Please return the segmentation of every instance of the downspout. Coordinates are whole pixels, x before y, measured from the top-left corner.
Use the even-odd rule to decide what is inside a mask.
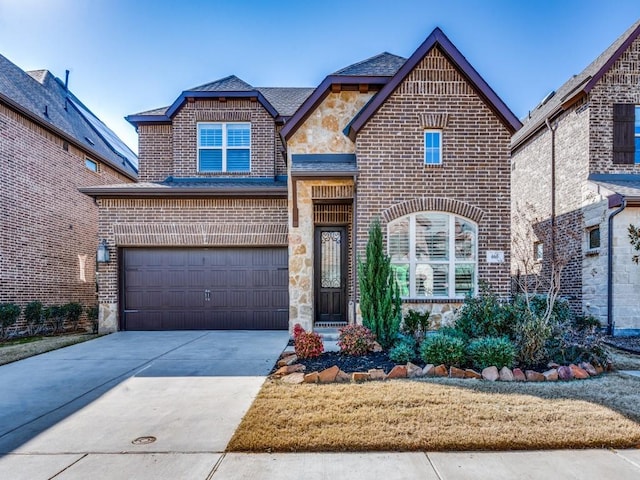
[[[555,134],[557,127],[557,123],[553,128],[551,125],[548,118],[545,118],[545,123],[551,134],[551,245],[551,269],[555,265],[556,255],[556,173],[555,142]]]
[[[357,295],[358,275],[357,252],[357,181],[356,183],[357,176],[353,175],[353,201],[352,224],[352,238],[353,242],[352,255],[352,269],[353,267],[352,284],[353,300],[352,313],[353,325],[357,324]]]
[[[608,234],[607,257],[607,265],[608,269],[607,274],[607,317],[608,321],[607,328],[607,334],[613,336],[615,328],[615,324],[613,316],[613,260],[612,256],[613,252],[613,221],[614,217],[623,211],[627,205],[627,200],[623,197],[621,206],[609,215],[608,220]]]

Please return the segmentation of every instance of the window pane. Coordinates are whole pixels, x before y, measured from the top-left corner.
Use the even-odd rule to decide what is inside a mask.
[[[340,231],[323,231],[321,234],[321,264],[320,268],[321,272],[321,287],[326,288],[340,288],[342,283],[341,262],[341,250],[342,236]]]
[[[250,146],[250,124],[227,124],[227,146],[232,147],[246,147]]]
[[[458,260],[475,260],[476,227],[471,223],[460,218],[456,218],[455,223],[455,258]]]
[[[417,264],[415,270],[416,292],[416,297],[432,297],[434,294],[434,270],[432,266],[428,264]]]
[[[94,172],[98,172],[98,164],[94,161],[87,158],[86,160],[85,158],[85,167]]]
[[[247,149],[235,149],[231,150],[227,150],[227,172],[242,172],[250,170],[250,151]]]
[[[408,261],[409,257],[409,218],[404,218],[395,221],[390,224],[388,229],[389,235],[388,239],[389,245],[388,251],[392,261]]]
[[[205,125],[199,125],[200,141],[200,147],[222,147],[222,124],[207,124]]]
[[[600,247],[600,229],[598,228],[594,228],[589,231],[589,249],[595,249]]]
[[[636,136],[635,139],[635,146],[634,161],[636,164],[640,164],[640,136]]]
[[[441,132],[434,132],[430,131],[425,133],[425,164],[441,164]]]
[[[448,260],[449,216],[444,214],[417,214],[416,219],[416,260]]]
[[[455,296],[462,296],[471,295],[474,293],[475,275],[475,265],[456,265],[455,270]]]
[[[399,289],[400,297],[410,297],[409,280],[409,264],[392,264],[391,267],[394,277],[396,285]]]
[[[218,172],[222,171],[222,150],[218,149],[208,149],[204,150],[199,150],[199,171],[204,172]]]

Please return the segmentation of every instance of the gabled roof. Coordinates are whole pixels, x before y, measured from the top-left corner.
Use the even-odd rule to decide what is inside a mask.
[[[236,76],[232,75],[184,91],[170,106],[133,114],[126,117],[129,122],[136,125],[143,123],[170,123],[173,116],[186,100],[188,98],[256,98],[274,118],[291,116],[308,96],[313,92],[313,88],[285,87],[254,87]]]
[[[406,58],[386,52],[377,55],[343,68],[333,73],[332,75],[346,75],[369,76],[393,76],[397,71],[405,62]]]
[[[380,86],[386,84],[401,66],[405,62],[405,58],[384,52],[375,56],[345,67],[326,77],[297,110],[282,129],[281,136],[285,141],[290,138],[330,92],[331,86],[335,84],[348,85],[376,85]]]
[[[545,125],[545,120],[553,117],[569,106],[582,96],[589,93],[592,89],[613,64],[640,34],[640,20],[638,20],[578,75],[573,76],[554,92],[546,97],[529,115],[523,122],[524,126],[512,137],[512,148],[516,147]]]
[[[63,138],[96,159],[107,164],[132,179],[137,178],[137,156],[71,92],[65,88],[64,83],[46,70],[38,70],[31,72],[25,72],[0,54],[0,102],[7,104],[11,108],[18,111],[46,129]]]
[[[439,28],[435,29],[372,100],[361,111],[351,124],[348,133],[349,137],[354,140],[358,133],[389,97],[433,47],[438,48],[458,70],[462,74],[488,106],[492,109],[502,122],[512,133],[518,130],[522,125],[518,119],[471,65],[461,53]]]

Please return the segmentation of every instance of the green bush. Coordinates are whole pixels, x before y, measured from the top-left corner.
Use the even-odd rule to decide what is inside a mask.
[[[551,320],[551,324],[565,323],[572,319],[572,315],[569,303],[565,298],[557,298],[552,308]],[[529,295],[529,302],[531,306],[531,313],[540,318],[545,313],[547,302],[547,296],[542,294]],[[513,314],[516,319],[525,311],[527,311],[525,295],[517,295],[513,301]]]
[[[81,304],[76,302],[71,302],[63,305],[65,320],[67,324],[71,326],[71,331],[76,331],[78,328],[79,321],[83,311],[83,308]]]
[[[19,317],[21,312],[21,308],[17,305],[12,303],[4,303],[0,305],[0,330],[2,338],[7,338],[7,330],[16,323]]]
[[[519,316],[515,326],[515,340],[516,352],[518,363],[524,366],[535,367],[545,363],[548,359],[548,346],[553,334],[553,328],[550,322],[543,319],[525,310]]]
[[[455,329],[460,332],[469,339],[479,338],[489,336],[497,337],[513,335],[513,325],[514,315],[510,304],[501,300],[498,296],[485,286],[478,297],[466,297],[464,304],[459,311],[455,323]]]
[[[308,358],[314,358],[320,356],[324,350],[322,339],[320,335],[314,332],[301,331],[294,341],[294,346],[295,352],[298,357],[303,359]]]
[[[64,329],[64,324],[66,317],[65,306],[55,305],[44,308],[43,313],[45,320],[49,325],[49,327],[53,333],[61,333]]]
[[[507,337],[483,337],[474,340],[468,345],[467,352],[473,367],[478,370],[482,370],[487,367],[492,366],[499,368],[506,367],[511,368],[515,362],[516,352],[513,344]]]
[[[95,306],[91,306],[87,307],[87,318],[90,323],[92,330],[93,333],[98,333],[98,325],[99,309],[98,305],[93,305]]]
[[[416,357],[416,352],[414,347],[410,343],[404,342],[400,342],[390,349],[389,354],[389,358],[394,362],[398,364],[405,364],[409,362],[413,362]]]
[[[459,330],[452,326],[445,326],[440,328],[437,332],[442,335],[444,335],[462,340],[465,344],[469,341],[469,337],[463,332]]]
[[[438,333],[426,337],[420,348],[420,353],[421,357],[426,363],[439,364],[444,364],[450,366],[461,366],[465,360],[465,344],[461,339]]]
[[[601,328],[601,324],[599,320],[595,317],[590,315],[584,316],[577,316],[573,321],[573,327],[579,331],[594,331]]]
[[[403,318],[402,326],[401,330],[404,334],[409,335],[419,341],[422,339],[430,327],[429,312],[420,312],[412,310],[408,310],[408,311]]]
[[[28,335],[35,335],[40,332],[43,327],[44,322],[43,309],[43,304],[39,301],[32,301],[25,306],[24,311],[24,317],[27,325]]]
[[[346,355],[359,356],[366,355],[369,351],[373,349],[376,337],[367,327],[360,325],[349,325],[339,329],[339,334],[338,345],[340,348],[341,353]]]

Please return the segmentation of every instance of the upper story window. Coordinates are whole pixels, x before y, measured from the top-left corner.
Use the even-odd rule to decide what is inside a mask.
[[[587,244],[588,250],[596,250],[600,248],[600,229],[598,225],[596,225],[587,229]]]
[[[400,289],[401,296],[407,298],[461,298],[477,292],[477,225],[468,220],[451,214],[436,212],[421,212],[402,217],[389,223],[388,228],[388,248],[396,283]]]
[[[542,262],[544,254],[544,243],[542,242],[534,242],[533,249],[534,256],[534,260],[537,262]]]
[[[640,107],[633,104],[613,104],[613,155],[612,160],[614,164],[640,165]]]
[[[425,130],[424,134],[425,156],[425,165],[440,165],[442,162],[442,130]]]
[[[198,172],[250,172],[250,150],[251,128],[250,123],[198,123]]]
[[[91,159],[87,158],[85,158],[85,167],[90,170],[97,173],[99,170],[99,166],[97,162]]]

